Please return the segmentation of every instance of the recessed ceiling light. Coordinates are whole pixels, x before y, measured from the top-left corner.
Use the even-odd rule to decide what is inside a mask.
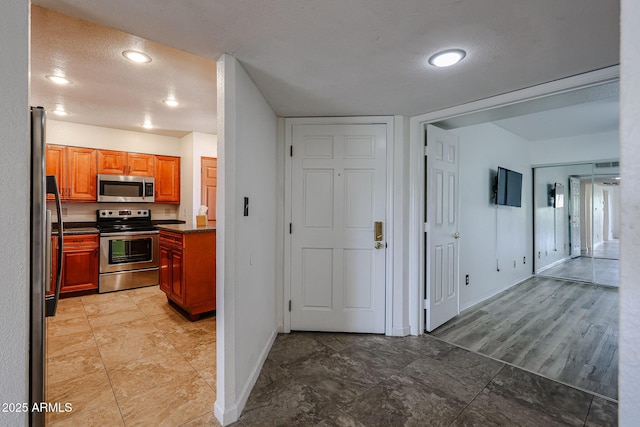
[[[63,85],[72,83],[72,81],[63,76],[57,75],[46,75],[45,77],[49,80],[57,84]]]
[[[137,51],[131,50],[127,50],[122,52],[123,56],[131,61],[138,63],[148,63],[152,61],[151,57],[144,53]]]
[[[150,120],[145,120],[145,122],[141,124],[141,126],[147,129],[152,129],[153,127],[153,126]]]
[[[447,67],[455,64],[462,60],[466,55],[466,51],[459,49],[452,49],[448,50],[442,51],[431,56],[428,61],[431,65],[438,67]]]
[[[54,110],[53,109],[53,113],[59,116],[64,116],[68,115],[68,113],[64,108],[64,106],[60,104],[56,104],[56,106]]]
[[[162,101],[166,104],[166,105],[171,107],[175,107],[179,105],[178,101],[177,101],[174,99],[166,99]]]
[[[616,177],[613,179],[618,180],[622,179],[620,178],[622,177]]]

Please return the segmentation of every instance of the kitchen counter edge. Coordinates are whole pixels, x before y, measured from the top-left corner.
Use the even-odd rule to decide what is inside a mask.
[[[193,233],[214,232],[216,231],[216,227],[215,223],[211,223],[204,226],[198,226],[194,224],[156,224],[155,227],[162,231],[162,230],[180,233],[186,234]]]

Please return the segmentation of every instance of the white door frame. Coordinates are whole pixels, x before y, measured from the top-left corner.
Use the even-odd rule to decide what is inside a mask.
[[[394,154],[394,118],[390,116],[371,116],[369,117],[327,117],[305,118],[285,118],[285,172],[284,221],[283,225],[284,235],[284,266],[283,319],[284,323],[283,328],[285,333],[291,332],[291,314],[289,310],[289,302],[291,298],[291,235],[289,231],[289,224],[292,220],[292,181],[290,148],[292,144],[292,129],[293,125],[308,124],[346,125],[353,124],[386,124],[386,149],[387,159],[386,196],[387,200],[386,207],[386,216],[384,230],[387,247],[385,257],[386,268],[385,275],[385,335],[392,335],[393,303],[393,264],[394,242],[393,224],[394,212],[393,194],[394,172],[393,166]]]
[[[408,251],[409,259],[409,314],[411,335],[421,335],[424,331],[424,287],[425,273],[424,240],[424,149],[425,125],[468,114],[517,104],[523,102],[610,82],[616,82],[619,78],[619,65],[602,69],[504,94],[417,116],[411,117],[410,122],[410,153],[409,157],[410,165],[409,247]]]

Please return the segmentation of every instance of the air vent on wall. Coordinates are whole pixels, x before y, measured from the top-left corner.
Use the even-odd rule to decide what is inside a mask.
[[[619,165],[619,161],[614,161],[612,162],[604,162],[596,163],[595,166],[597,168],[603,168],[618,167]]]

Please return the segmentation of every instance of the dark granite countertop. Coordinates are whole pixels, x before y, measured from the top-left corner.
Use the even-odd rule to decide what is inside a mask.
[[[203,226],[198,226],[192,223],[188,224],[184,223],[178,224],[156,224],[156,227],[161,230],[163,230],[180,233],[186,234],[191,233],[212,232],[216,232],[216,225],[213,221]]]

